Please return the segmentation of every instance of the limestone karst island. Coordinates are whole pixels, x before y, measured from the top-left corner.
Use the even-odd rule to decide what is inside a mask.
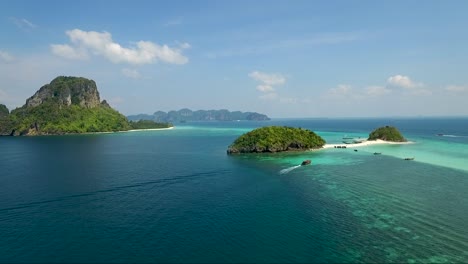
[[[151,121],[144,120],[136,122],[129,121],[126,117],[111,107],[105,100],[101,101],[100,96],[95,81],[80,77],[68,77],[60,76],[40,88],[34,95],[27,99],[25,105],[14,110],[10,113],[4,105],[0,105],[0,135],[52,135],[86,133],[127,131],[133,129],[141,129],[164,128],[172,126],[170,123],[158,123]]]

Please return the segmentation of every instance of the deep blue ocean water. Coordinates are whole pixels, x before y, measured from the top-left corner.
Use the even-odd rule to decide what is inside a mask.
[[[468,118],[435,118],[395,119],[281,119],[265,122],[203,122],[182,124],[171,130],[68,136],[0,137],[0,262],[292,262],[426,262],[468,262]],[[365,137],[374,128],[384,125],[396,125],[413,144],[361,147],[357,153],[350,149],[331,149],[299,153],[226,156],[226,148],[238,135],[264,125],[285,125],[313,129],[330,143],[339,143],[344,136]],[[296,168],[283,175],[278,172],[298,164],[305,159],[312,159],[312,165]],[[415,161],[403,161],[408,156],[415,157]],[[383,153],[377,156],[371,154],[376,151]]]

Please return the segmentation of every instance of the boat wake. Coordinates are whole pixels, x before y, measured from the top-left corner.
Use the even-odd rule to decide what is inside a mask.
[[[279,172],[279,174],[286,174],[295,169],[301,167],[301,165],[297,165],[295,166],[294,166],[284,169]]]
[[[459,138],[468,137],[468,136],[456,135],[445,134],[441,136],[446,137]]]

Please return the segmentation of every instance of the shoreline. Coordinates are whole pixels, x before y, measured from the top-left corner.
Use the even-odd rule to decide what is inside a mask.
[[[174,129],[174,126],[166,128],[158,128],[140,129],[134,129],[122,131],[115,131],[97,132],[93,132],[81,133],[84,134],[103,134],[120,133],[134,132],[147,131],[152,131],[163,130],[167,130]],[[80,134],[79,132],[78,134]]]
[[[369,140],[359,143],[355,143],[347,144],[343,143],[339,144],[326,144],[321,148],[323,149],[334,148],[339,146],[354,147],[360,147],[385,144],[399,145],[403,145],[415,143],[410,141],[404,142],[398,142],[386,141],[379,139],[376,140]]]
[[[131,132],[146,131],[150,131],[163,130],[167,130],[174,129],[174,126],[170,127],[164,128],[157,128],[141,129],[133,129],[125,131],[118,131],[121,132]]]
[[[112,131],[94,132],[74,133],[53,134],[44,134],[24,135],[0,135],[0,137],[30,137],[51,136],[63,136],[84,135],[88,135],[107,134],[120,133],[133,132],[146,131],[167,130],[173,129],[176,127],[174,126],[166,128],[161,128],[141,129],[135,129],[123,131]]]

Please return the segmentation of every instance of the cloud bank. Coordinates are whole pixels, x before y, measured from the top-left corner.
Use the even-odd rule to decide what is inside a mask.
[[[448,85],[450,86],[445,87],[445,90],[450,92],[453,93],[461,93],[468,92],[468,86],[452,85]]]
[[[390,76],[387,80],[386,85],[372,85],[355,88],[348,84],[341,84],[334,88],[329,88],[325,94],[326,97],[332,97],[339,98],[337,97],[360,99],[380,97],[391,94],[398,94],[399,90],[401,95],[411,96],[412,95],[423,95],[425,96],[432,95],[432,91],[425,89],[425,84],[418,82],[414,82],[410,77],[402,75],[396,75],[394,76]],[[453,92],[458,92],[463,91],[465,87],[455,86],[449,86],[444,89]],[[400,90],[396,88],[402,88]]]
[[[167,45],[161,45],[148,41],[142,41],[136,42],[135,46],[126,48],[113,41],[112,35],[108,32],[85,31],[78,29],[66,31],[66,34],[69,38],[71,44],[54,44],[50,45],[52,53],[58,56],[69,59],[80,60],[85,60],[89,58],[90,54],[104,57],[113,63],[126,63],[134,65],[151,64],[159,61],[172,64],[187,64],[188,58],[183,55],[182,51],[190,47],[189,43],[183,43],[176,47],[170,47]]]

